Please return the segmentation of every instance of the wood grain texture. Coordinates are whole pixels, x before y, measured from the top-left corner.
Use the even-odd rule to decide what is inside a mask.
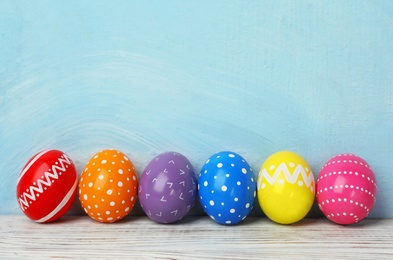
[[[278,225],[265,218],[248,218],[238,226],[222,226],[205,217],[188,217],[179,223],[170,225],[157,224],[146,217],[128,217],[124,220],[113,224],[101,224],[85,216],[66,217],[57,222],[50,224],[37,224],[22,216],[0,216],[1,225],[0,250],[0,258],[93,258],[117,258],[140,259],[145,258],[168,259],[248,259],[267,258],[300,259],[334,258],[345,259],[387,259],[393,257],[393,219],[367,219],[353,226],[342,226],[334,224],[325,219],[314,218],[306,219],[296,225]]]

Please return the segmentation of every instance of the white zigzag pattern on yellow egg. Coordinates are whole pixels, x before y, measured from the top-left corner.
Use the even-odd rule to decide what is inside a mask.
[[[276,169],[272,177],[264,167],[262,171],[260,171],[258,179],[258,186],[260,185],[264,177],[269,184],[273,185],[277,180],[281,172],[284,174],[285,178],[288,182],[292,184],[295,183],[299,176],[300,175],[301,175],[305,183],[308,188],[311,188],[311,186],[314,182],[314,177],[311,171],[310,172],[308,176],[304,168],[299,164],[298,164],[293,173],[294,174],[291,174],[286,164],[285,163],[281,163]]]

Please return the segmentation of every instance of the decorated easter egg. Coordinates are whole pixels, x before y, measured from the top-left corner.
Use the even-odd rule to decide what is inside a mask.
[[[192,166],[188,159],[179,153],[173,152],[167,152],[159,155],[152,159],[143,172],[140,179],[138,196],[142,208],[149,218],[160,223],[173,223],[183,218],[190,210],[194,204],[197,194],[197,183],[194,171]]]
[[[257,186],[259,203],[264,213],[272,220],[277,223],[284,224],[291,224],[299,221],[305,217],[310,210],[313,204],[314,198],[315,183],[313,174],[309,165],[302,157],[295,153],[290,151],[280,151],[269,156],[262,166],[259,173]]]
[[[17,198],[19,206],[25,215],[36,222],[41,223],[52,222],[64,215],[69,210],[73,203],[76,195],[77,183],[77,173],[73,162],[66,154],[58,150],[46,150],[35,155],[27,162],[22,171],[17,182]]]
[[[85,212],[92,218],[97,221],[107,223],[118,221],[132,211],[137,199],[137,191],[138,181],[136,172],[132,162],[125,154],[117,150],[103,150],[92,157],[87,164],[81,174],[79,189],[79,200]]]
[[[376,199],[377,188],[377,184],[375,176],[372,170],[365,160],[353,154],[340,154],[330,159],[324,166],[319,173],[316,185],[316,198],[320,209],[327,218],[336,223],[347,225],[356,223],[364,219],[369,214],[373,207]]]
[[[256,183],[254,180],[254,174],[251,168],[244,158],[234,152],[224,151],[213,155],[205,162],[200,172],[198,183],[198,191],[201,204],[208,216],[218,223],[225,225],[231,225],[236,224],[245,219],[252,209],[254,204],[254,200],[256,195]]]

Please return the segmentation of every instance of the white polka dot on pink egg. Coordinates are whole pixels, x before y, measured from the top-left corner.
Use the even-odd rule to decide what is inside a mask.
[[[325,216],[332,221],[339,224],[348,225],[356,223],[366,218],[371,211],[375,203],[377,190],[377,184],[375,176],[370,167],[364,159],[352,154],[340,154],[330,159],[323,167],[319,174],[316,185],[316,197],[319,207]]]

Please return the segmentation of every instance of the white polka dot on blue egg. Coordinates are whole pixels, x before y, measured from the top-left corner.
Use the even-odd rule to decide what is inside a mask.
[[[252,209],[254,204],[254,200],[256,195],[256,184],[254,178],[254,174],[251,168],[244,158],[238,154],[228,151],[223,151],[211,156],[205,163],[201,169],[198,182],[199,184],[199,198],[202,206],[207,214],[216,222],[225,225],[231,225],[236,224],[245,219]]]

